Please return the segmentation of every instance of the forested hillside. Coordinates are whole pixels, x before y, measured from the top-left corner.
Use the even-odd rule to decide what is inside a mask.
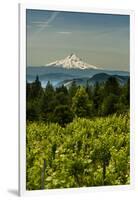
[[[120,85],[115,77],[111,77],[105,82],[100,84],[98,83],[91,87],[87,82],[86,87],[78,86],[73,82],[69,89],[63,86],[56,88],[55,89],[49,81],[44,89],[41,87],[41,83],[37,75],[35,82],[31,83],[27,83],[27,91],[26,95],[27,101],[26,109],[27,119],[26,144],[26,173],[26,180],[27,190],[49,189],[56,188],[63,188],[84,187],[108,185],[120,185],[129,184],[130,180],[130,151],[129,146],[130,142],[129,135],[130,131],[129,118],[129,98],[130,96],[129,81],[124,85]]]
[[[111,77],[105,82],[101,84],[97,83],[93,86],[91,86],[87,83],[85,87],[81,86],[77,86],[75,82],[72,83],[69,89],[64,86],[59,87],[55,89],[49,81],[44,89],[41,87],[41,83],[37,75],[35,82],[31,83],[27,83],[27,120],[31,121],[35,121],[56,122],[63,126],[72,121],[74,117],[78,116],[79,117],[84,117],[89,118],[97,116],[107,116],[114,113],[118,113],[118,114],[127,112],[129,109],[129,80],[125,85],[120,85],[115,77]]]

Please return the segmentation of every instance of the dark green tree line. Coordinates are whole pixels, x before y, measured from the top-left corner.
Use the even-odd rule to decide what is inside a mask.
[[[128,111],[130,102],[129,98],[130,98],[130,83],[129,79],[126,84],[120,85],[115,77],[111,77],[104,83],[97,83],[93,86],[90,86],[87,82],[86,86],[77,86],[74,80],[73,84],[67,89],[63,84],[61,87],[55,88],[53,86],[48,80],[48,82],[45,88],[42,88],[38,75],[33,83],[27,83],[26,90],[26,96],[27,104],[26,108],[27,120],[32,121],[58,122],[62,126],[64,126],[72,121],[74,117],[90,118],[97,116],[106,116],[110,115],[114,113],[123,113]]]

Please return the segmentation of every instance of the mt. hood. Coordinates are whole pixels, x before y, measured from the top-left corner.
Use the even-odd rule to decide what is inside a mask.
[[[71,54],[64,59],[58,60],[57,61],[44,65],[47,67],[60,67],[68,69],[98,69],[97,67],[90,64],[88,64],[82,61],[82,59],[78,57],[74,54]]]

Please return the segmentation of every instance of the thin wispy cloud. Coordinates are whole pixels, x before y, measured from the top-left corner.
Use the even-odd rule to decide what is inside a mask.
[[[51,24],[56,18],[59,13],[60,12],[53,12],[47,21],[34,21],[33,20],[32,25],[36,25],[37,30],[35,31],[35,35],[36,35],[44,31],[47,27],[51,26]]]
[[[51,26],[50,24],[47,24],[47,22],[34,22],[31,24],[35,25],[35,26],[40,32],[43,31],[43,29],[44,29]],[[42,31],[40,31],[40,30],[41,30]]]
[[[67,35],[72,34],[72,32],[66,31],[60,31],[62,32],[57,32],[58,34],[62,34]]]

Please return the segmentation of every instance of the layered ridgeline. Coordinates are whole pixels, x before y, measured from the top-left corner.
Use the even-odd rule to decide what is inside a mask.
[[[70,55],[63,59],[55,61],[44,66],[32,67],[27,67],[27,82],[33,82],[35,79],[37,75],[38,75],[43,87],[45,87],[48,81],[52,81],[51,82],[55,87],[59,87],[62,83],[68,86],[74,81],[78,84],[85,85],[87,81],[88,83],[92,85],[96,82],[101,82],[106,81],[109,77],[111,75],[116,76],[116,77],[121,84],[125,83],[129,76],[129,72],[120,71],[106,70],[103,69],[87,63],[80,58],[74,54],[70,54]],[[93,76],[96,75],[98,76]]]
[[[60,82],[55,86],[58,87],[59,87],[63,85],[67,87],[70,87],[74,81],[76,84],[77,85],[81,85],[86,86],[87,84],[91,85],[95,85],[97,83],[101,83],[105,82],[111,77],[115,77],[119,83],[119,84],[123,85],[128,81],[129,77],[129,76],[114,75],[110,75],[106,73],[101,73],[97,74],[93,76],[90,78],[74,78],[69,80],[65,80]]]

